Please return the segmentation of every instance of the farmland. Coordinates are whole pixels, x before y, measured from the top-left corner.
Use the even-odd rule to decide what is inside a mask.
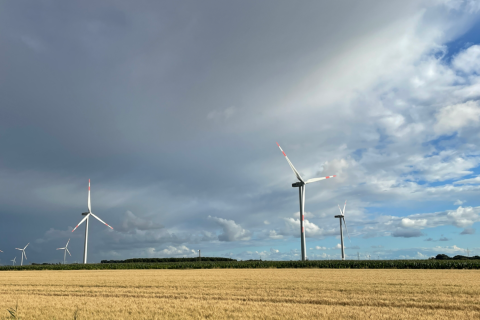
[[[8,319],[7,309],[14,308],[18,301],[18,313],[21,319],[74,319],[74,314],[80,319],[162,319],[167,318],[190,319],[208,318],[212,319],[233,318],[243,319],[358,318],[408,318],[412,319],[427,318],[480,318],[480,308],[477,303],[480,292],[480,271],[476,270],[324,269],[317,268],[294,269],[200,269],[178,270],[83,270],[0,272],[0,318]]]

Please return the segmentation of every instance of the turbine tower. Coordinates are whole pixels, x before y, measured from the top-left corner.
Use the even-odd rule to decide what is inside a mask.
[[[25,251],[26,247],[28,247],[29,243],[22,249],[18,248],[15,249],[22,251],[21,258],[21,266],[23,266],[23,257],[25,256],[26,261],[27,259]]]
[[[13,265],[14,266],[16,262],[16,258],[15,256],[13,260],[11,260]]]
[[[298,182],[292,184],[292,187],[299,187],[300,216],[301,241],[302,262],[306,260],[306,244],[305,239],[304,218],[305,196],[305,186],[310,183],[322,180],[331,178],[336,177],[336,175],[323,177],[319,178],[313,178],[306,180],[303,179],[293,165],[283,150],[277,142],[277,144],[291,168],[297,178]]]
[[[340,229],[341,247],[341,252],[342,260],[345,260],[344,243],[343,236],[342,223],[342,219],[345,226],[349,239],[350,239],[347,228],[344,215],[345,215],[346,201],[345,202],[343,212],[339,205],[338,206],[341,214],[340,215],[336,215],[335,218],[339,218],[340,224]]]
[[[64,259],[63,263],[65,266],[66,253],[68,252],[70,256],[71,256],[71,255],[68,249],[68,245],[70,240],[70,238],[67,242],[66,246],[63,248],[57,248],[57,250],[64,250]]]
[[[88,194],[88,198],[87,202],[88,208],[88,212],[87,212],[81,214],[85,216],[79,223],[72,231],[73,232],[77,229],[79,225],[80,225],[86,220],[85,238],[84,251],[84,262],[82,263],[86,264],[87,262],[87,257],[88,239],[88,235],[89,217],[92,216],[113,230],[113,228],[91,212],[90,190],[90,180],[89,178]]]

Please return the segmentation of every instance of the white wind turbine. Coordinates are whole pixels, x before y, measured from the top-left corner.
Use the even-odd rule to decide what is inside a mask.
[[[299,187],[300,215],[300,219],[301,239],[301,243],[302,261],[306,261],[306,244],[305,240],[304,219],[305,195],[305,186],[310,183],[322,180],[331,178],[336,177],[336,175],[323,177],[319,178],[313,178],[306,180],[302,178],[278,143],[276,143],[285,157],[292,170],[296,176],[298,182],[292,184],[292,187]]]
[[[14,266],[16,262],[16,258],[15,256],[13,260],[11,260],[13,265]]]
[[[82,263],[86,264],[87,262],[87,257],[88,239],[88,235],[89,217],[92,216],[113,230],[111,226],[107,224],[98,217],[91,212],[90,188],[90,180],[89,178],[88,195],[88,212],[87,212],[81,214],[85,216],[79,223],[72,231],[73,232],[77,229],[79,225],[80,225],[86,220],[85,238],[84,253],[84,262]]]
[[[350,238],[348,232],[347,226],[346,225],[345,218],[346,200],[344,206],[343,212],[339,205],[338,206],[339,209],[341,214],[340,215],[336,215],[335,218],[339,218],[340,224],[340,228],[341,246],[341,252],[342,260],[345,260],[344,243],[343,236],[342,223],[342,219],[345,226],[349,240]]]
[[[23,266],[23,257],[25,256],[26,261],[27,259],[25,251],[26,247],[28,247],[29,243],[22,249],[18,248],[15,249],[22,251],[21,258],[22,256],[21,261],[21,266]]]
[[[70,240],[70,238],[67,242],[66,246],[63,248],[57,248],[57,250],[64,250],[64,261],[63,263],[65,266],[66,254],[68,252],[70,256],[71,256],[71,255],[68,249],[68,245]]]

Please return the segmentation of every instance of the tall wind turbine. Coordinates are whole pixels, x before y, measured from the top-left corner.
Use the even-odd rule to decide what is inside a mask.
[[[85,212],[81,214],[85,216],[79,223],[72,231],[73,232],[77,229],[79,225],[80,225],[86,220],[85,238],[84,251],[84,262],[82,263],[86,264],[87,262],[87,257],[88,239],[88,235],[89,217],[92,216],[113,230],[113,228],[91,212],[90,188],[90,180],[89,178],[88,194],[88,198],[87,202],[88,208],[88,212]]]
[[[341,214],[340,215],[336,215],[335,218],[339,218],[340,224],[340,228],[341,246],[341,252],[342,260],[345,260],[344,243],[342,225],[342,219],[345,226],[349,240],[350,238],[348,232],[347,226],[346,225],[345,218],[346,200],[344,206],[343,212],[339,205],[338,206]]]
[[[14,266],[16,262],[16,258],[15,256],[13,260],[11,260],[13,264],[13,266]]]
[[[23,266],[23,257],[25,256],[26,261],[27,259],[25,251],[26,247],[28,247],[29,243],[22,249],[18,248],[15,249],[22,251],[21,258],[22,256],[21,261],[21,266]]]
[[[68,245],[70,240],[70,238],[67,242],[66,246],[63,248],[57,248],[57,250],[64,250],[64,260],[63,264],[65,265],[66,253],[68,252],[70,256],[71,256],[71,255],[68,249]]]
[[[302,262],[306,260],[306,244],[305,240],[304,219],[305,195],[305,186],[310,183],[322,180],[331,178],[336,177],[336,175],[318,178],[313,178],[306,180],[303,179],[293,165],[283,150],[277,142],[278,146],[285,157],[292,170],[296,176],[298,182],[292,184],[292,187],[299,187],[300,216],[301,241]]]

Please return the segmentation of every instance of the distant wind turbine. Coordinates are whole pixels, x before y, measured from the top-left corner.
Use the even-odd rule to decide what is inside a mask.
[[[313,178],[306,180],[303,179],[293,165],[283,150],[277,142],[278,146],[285,157],[292,170],[296,176],[298,182],[292,184],[292,187],[299,187],[300,214],[300,218],[301,240],[301,247],[302,261],[306,261],[306,243],[305,239],[304,218],[305,196],[305,186],[310,183],[322,180],[331,178],[336,177],[336,175],[317,178]]]
[[[64,259],[63,263],[65,266],[66,254],[68,252],[70,256],[71,256],[71,255],[68,249],[68,245],[70,240],[69,238],[66,245],[64,248],[57,248],[57,250],[64,250]]]
[[[87,263],[87,259],[88,239],[88,235],[89,217],[92,216],[113,230],[113,228],[91,212],[90,188],[90,180],[89,178],[88,194],[88,198],[87,202],[88,206],[88,212],[85,212],[81,214],[85,216],[79,223],[72,231],[73,232],[77,229],[79,225],[80,225],[86,220],[85,238],[84,251],[84,262],[82,263],[86,264]]]
[[[15,265],[16,261],[16,257],[13,258],[15,259],[11,260],[13,263],[13,267]]]
[[[29,243],[22,249],[18,248],[15,249],[22,251],[21,258],[22,256],[21,261],[21,266],[23,266],[23,259],[24,255],[26,260],[27,260],[26,253],[25,254],[25,249],[28,247]]]
[[[348,232],[347,226],[346,225],[345,218],[346,200],[344,206],[343,212],[339,205],[338,206],[341,214],[340,215],[336,215],[335,218],[339,218],[340,224],[340,228],[341,246],[341,252],[342,260],[345,260],[344,243],[342,225],[342,219],[346,229],[349,240],[350,238]]]

